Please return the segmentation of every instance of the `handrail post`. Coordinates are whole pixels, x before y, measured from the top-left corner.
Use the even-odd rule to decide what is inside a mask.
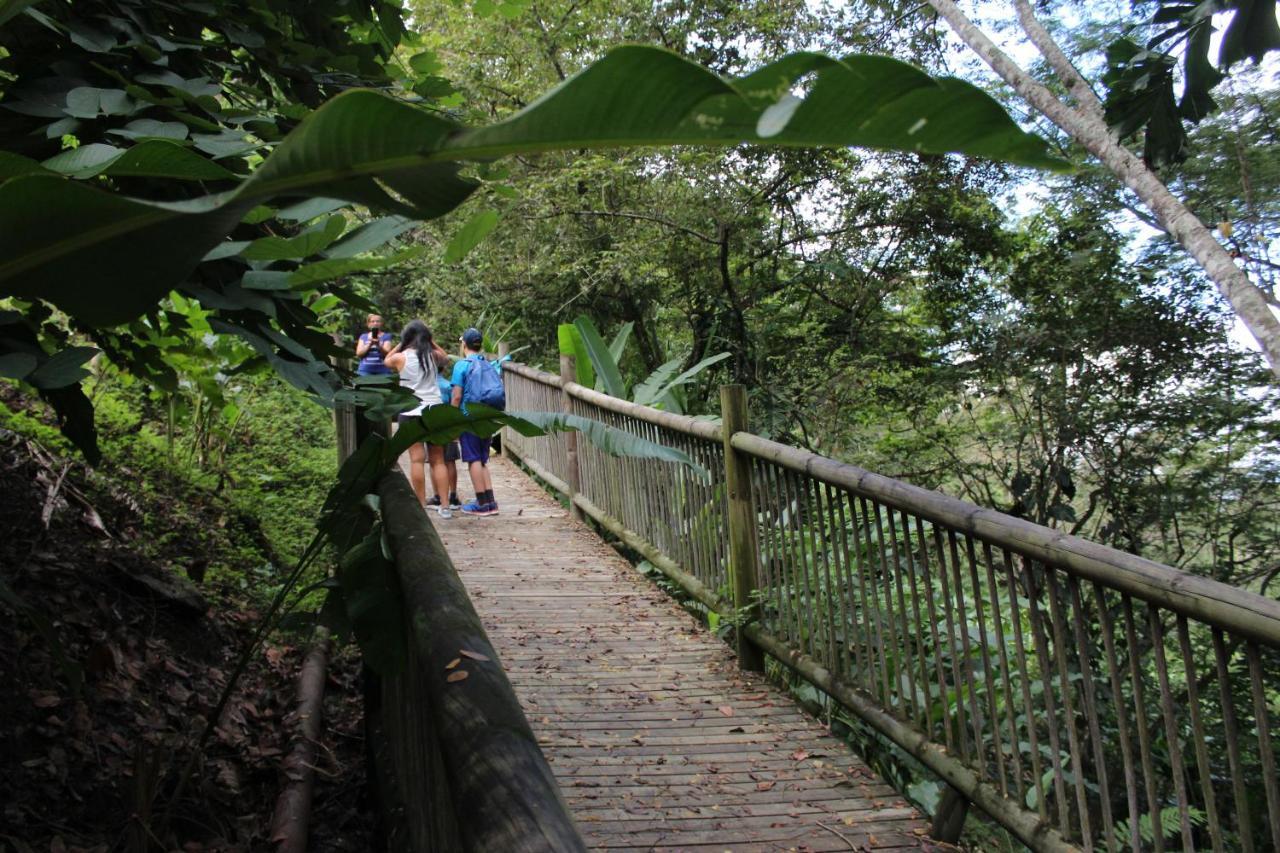
[[[507,455],[504,451],[507,438],[509,431],[509,427],[503,427],[494,435],[493,450],[496,454]],[[503,364],[503,359],[509,354],[510,346],[506,341],[500,341],[497,345],[497,353],[499,361],[500,376],[506,376],[500,372]],[[506,386],[505,377],[503,381],[504,386]]]
[[[565,481],[569,488],[568,500],[570,516],[577,521],[582,521],[584,517],[582,511],[573,500],[580,490],[580,476],[578,463],[577,438],[576,431],[568,430],[563,433],[565,441],[567,466]],[[575,356],[568,354],[560,354],[560,376],[564,383],[576,382],[577,377]],[[565,414],[572,414],[572,402],[567,390],[562,386],[562,409]]]
[[[753,596],[758,586],[757,572],[759,554],[749,458],[732,446],[732,436],[738,432],[746,432],[748,428],[746,389],[742,384],[721,385],[722,432],[726,473],[727,512],[730,565],[735,611],[753,621],[759,618],[759,608]],[[742,670],[760,672],[765,668],[763,652],[747,639],[741,625],[736,630],[739,666]]]

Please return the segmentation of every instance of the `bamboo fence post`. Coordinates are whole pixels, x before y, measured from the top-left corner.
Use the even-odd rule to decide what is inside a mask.
[[[566,452],[566,482],[569,489],[568,494],[570,517],[577,521],[583,521],[583,512],[574,501],[580,491],[580,476],[578,464],[577,433],[571,430],[564,433]],[[577,382],[576,361],[574,355],[561,354],[560,359],[560,375],[565,384]],[[565,414],[572,414],[572,401],[566,389],[561,391],[562,409]]]
[[[759,548],[756,533],[756,513],[752,491],[750,458],[732,446],[731,439],[734,433],[748,431],[746,390],[742,384],[721,385],[721,400],[726,481],[730,572],[735,612],[752,620],[759,619],[758,606],[754,598],[758,583]],[[764,671],[764,657],[760,649],[748,640],[740,627],[736,632],[739,666],[742,670],[760,672]]]
[[[351,403],[336,403],[334,407],[334,419],[337,443],[338,463],[338,468],[357,450],[358,442],[355,406]],[[351,366],[351,359],[343,357],[334,359],[334,366],[342,370],[349,370]],[[341,336],[334,334],[334,344],[342,345]]]
[[[495,453],[507,455],[503,453],[508,433],[508,428],[504,427],[494,435],[493,449]],[[497,351],[500,376],[503,363],[503,359],[509,354],[510,346],[506,341],[500,341],[497,345]]]

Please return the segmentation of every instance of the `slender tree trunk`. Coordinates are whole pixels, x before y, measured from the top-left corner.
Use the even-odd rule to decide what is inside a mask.
[[[951,0],[928,0],[929,4],[943,17],[962,40],[1038,111],[1081,144],[1137,194],[1171,236],[1195,258],[1263,350],[1274,376],[1280,380],[1280,320],[1273,312],[1266,295],[1248,277],[1208,229],[1145,164],[1112,136],[1098,108],[1093,106],[1097,98],[1079,76],[1060,49],[1027,8],[1018,10],[1031,38],[1055,70],[1082,105],[1078,110],[1065,104],[1004,54]],[[1015,0],[1021,8],[1026,3]]]

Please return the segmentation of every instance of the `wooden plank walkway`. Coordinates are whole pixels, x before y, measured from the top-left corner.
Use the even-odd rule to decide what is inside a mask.
[[[730,650],[586,527],[569,519],[568,513],[510,461],[496,457],[491,464],[501,516],[434,520],[463,579],[590,848],[618,850],[813,851],[918,849],[925,843],[926,820],[836,738],[761,677],[739,673]],[[462,494],[471,492],[464,467],[459,465]]]

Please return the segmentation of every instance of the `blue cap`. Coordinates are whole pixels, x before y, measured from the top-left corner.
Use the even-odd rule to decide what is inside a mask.
[[[482,345],[483,339],[482,333],[477,329],[472,327],[465,330],[461,337],[462,342],[472,347],[478,347]]]

